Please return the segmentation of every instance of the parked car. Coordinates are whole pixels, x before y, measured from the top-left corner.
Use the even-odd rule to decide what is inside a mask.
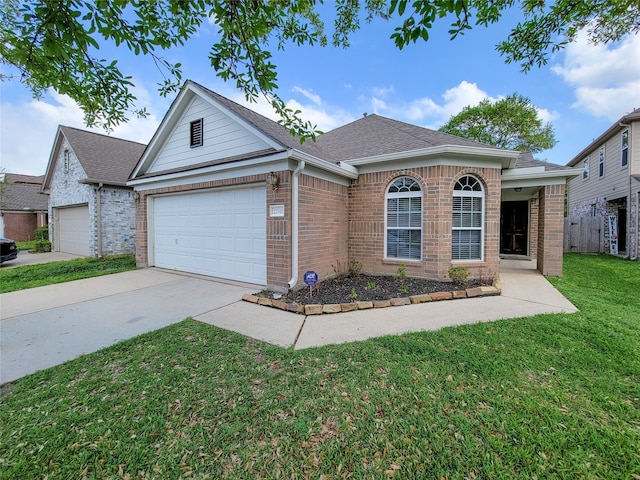
[[[19,250],[16,245],[15,241],[8,239],[4,238],[0,238],[0,264],[17,258]]]

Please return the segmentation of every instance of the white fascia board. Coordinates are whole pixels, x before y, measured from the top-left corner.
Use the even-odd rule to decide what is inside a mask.
[[[519,173],[506,175],[504,171],[501,180],[501,186],[503,189],[507,188],[526,187],[543,186],[563,184],[569,179],[582,174],[582,169],[569,169],[565,170],[548,171],[540,173]]]
[[[504,170],[502,173],[502,178],[513,177],[519,175],[535,173],[544,173],[546,169],[542,166],[537,167],[533,167],[517,168]]]
[[[481,158],[492,161],[500,161],[503,169],[513,168],[519,156],[519,152],[494,148],[475,147],[451,145],[445,145],[404,152],[399,152],[344,161],[342,163],[354,166],[369,166],[373,164],[393,162],[396,163],[401,160],[410,160],[419,159],[424,160],[435,157],[442,164],[446,163],[446,159],[459,157],[476,159]]]
[[[287,152],[280,152],[257,159],[252,159],[221,164],[200,168],[193,170],[159,175],[151,177],[131,180],[127,181],[127,186],[132,186],[139,191],[183,185],[192,183],[222,180],[244,176],[265,174],[274,171],[287,170],[289,165]]]
[[[300,151],[293,149],[288,151],[289,157],[295,160],[304,161],[306,162],[307,166],[313,166],[320,170],[323,170],[348,179],[355,179],[359,177],[358,169],[352,168],[345,168],[341,165],[331,163]]]
[[[158,175],[152,177],[129,180],[126,185],[135,187],[138,191],[182,185],[197,182],[203,182],[221,180],[243,176],[265,174],[272,171],[293,170],[296,165],[290,162],[295,161],[304,161],[308,164],[304,173],[337,183],[348,185],[350,180],[358,177],[357,173],[296,150],[290,150],[283,152],[279,152],[263,157],[214,165],[193,170]]]

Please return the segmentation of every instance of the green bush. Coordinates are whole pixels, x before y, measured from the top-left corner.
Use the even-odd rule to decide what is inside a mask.
[[[34,251],[38,253],[50,252],[51,250],[51,242],[48,240],[40,239],[33,241]]]
[[[469,269],[463,266],[453,266],[448,271],[449,276],[453,282],[453,283],[458,285],[462,284],[466,281],[470,274]]]
[[[49,237],[48,226],[42,226],[44,227],[37,228],[34,232],[34,239],[37,240],[46,240],[48,243]]]

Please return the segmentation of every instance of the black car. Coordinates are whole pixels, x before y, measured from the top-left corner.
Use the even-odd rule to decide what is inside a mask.
[[[0,238],[0,250],[1,254],[0,259],[0,263],[4,263],[4,262],[16,259],[18,255],[19,250],[16,245],[15,241],[8,239],[4,238]]]

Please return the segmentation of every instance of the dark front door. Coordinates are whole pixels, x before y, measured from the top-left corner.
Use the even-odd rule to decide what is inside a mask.
[[[528,255],[528,234],[529,212],[529,205],[528,201],[504,201],[501,205],[501,233],[500,254]]]
[[[622,252],[626,252],[627,216],[627,212],[626,208],[618,208],[618,250]]]

